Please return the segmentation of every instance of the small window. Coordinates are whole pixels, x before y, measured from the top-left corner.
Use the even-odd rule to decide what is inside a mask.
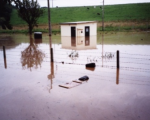
[[[90,31],[88,30],[90,29],[86,28],[86,32]]]

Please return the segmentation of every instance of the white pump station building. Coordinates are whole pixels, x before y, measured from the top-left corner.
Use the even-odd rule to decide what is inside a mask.
[[[81,21],[77,22],[68,22],[59,24],[61,25],[61,38],[62,48],[75,50],[92,49],[96,49],[97,39],[97,22],[95,21]]]

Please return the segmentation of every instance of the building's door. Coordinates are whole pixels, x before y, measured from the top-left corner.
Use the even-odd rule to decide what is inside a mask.
[[[76,37],[76,27],[71,27],[71,37]]]
[[[89,26],[85,26],[85,37],[91,36],[90,35],[90,27]]]

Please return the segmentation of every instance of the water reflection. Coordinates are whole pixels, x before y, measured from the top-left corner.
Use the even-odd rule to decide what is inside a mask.
[[[4,64],[6,70],[7,68],[7,61],[5,57],[4,59]]]
[[[4,62],[5,70],[7,67],[6,55],[5,46],[3,46],[3,50]]]
[[[118,86],[119,82],[119,68],[117,68],[116,71],[116,83]]]
[[[90,37],[88,36],[89,37],[85,37],[85,46],[90,46]],[[92,40],[93,40],[93,39],[92,38]]]
[[[0,46],[7,46],[6,50],[7,49],[9,49],[14,48],[20,44],[17,44],[15,40],[14,41],[13,36],[9,36],[5,35],[7,36],[0,36]]]
[[[48,79],[50,80],[50,86],[49,93],[52,88],[53,80],[55,78],[54,71],[54,62],[51,62],[51,68],[50,73],[52,73],[48,75]]]
[[[43,60],[43,59],[45,56],[45,55],[42,51],[38,49],[38,45],[34,43],[34,38],[33,40],[32,36],[30,36],[30,44],[25,50],[21,52],[21,61],[23,69],[30,69],[31,72],[32,68],[33,68],[37,69],[40,65],[41,68],[41,64]]]
[[[42,43],[42,39],[36,39],[34,40],[35,44],[41,44]]]
[[[91,68],[92,67],[86,67],[86,70],[94,71],[95,69],[95,67]]]
[[[62,36],[61,38],[62,48],[65,49],[80,50],[94,49],[98,48],[96,47],[97,43],[97,36],[83,37],[79,36],[81,37],[66,37]]]

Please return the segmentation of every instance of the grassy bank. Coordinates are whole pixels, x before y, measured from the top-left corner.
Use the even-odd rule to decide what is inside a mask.
[[[104,9],[105,15],[104,13],[105,29],[107,31],[121,31],[140,30],[146,30],[150,29],[150,13],[149,15],[150,7],[150,3],[140,3],[138,4],[132,4],[112,5],[106,5]],[[98,21],[98,28],[99,32],[101,30],[102,10],[101,6],[85,6],[81,7],[65,7],[51,8],[51,21],[54,34],[55,33],[60,32],[59,23],[63,22],[80,21]],[[13,33],[14,32],[27,32],[27,27],[25,22],[21,20],[22,19],[17,16],[17,11],[14,9],[12,13],[11,22],[11,23],[14,27]],[[39,18],[38,23],[39,23],[39,27],[34,29],[34,31],[40,30],[40,31],[44,32],[48,32],[48,13],[46,8],[40,8],[43,9],[45,11],[43,16]],[[6,31],[4,32],[10,32],[8,31],[10,30]],[[1,30],[0,30],[1,32],[3,31]]]
[[[116,22],[123,21],[127,22],[130,21],[149,21],[150,19],[150,13],[149,15],[150,7],[150,3],[144,3],[140,4],[132,4],[114,5],[106,5],[104,9],[104,13],[105,13],[104,17],[105,21],[118,21]],[[102,11],[101,6],[94,6],[96,7],[91,6],[88,6],[84,7],[67,7],[55,8],[51,8],[51,22],[54,24],[58,24],[62,22],[81,21],[88,21],[92,20],[101,21],[102,19],[102,14],[101,16]],[[26,24],[19,18],[18,18],[16,10],[13,10],[11,22],[14,25],[19,25]],[[48,13],[46,8],[41,8],[45,10],[44,15],[38,20],[39,24],[47,24],[48,22]]]

